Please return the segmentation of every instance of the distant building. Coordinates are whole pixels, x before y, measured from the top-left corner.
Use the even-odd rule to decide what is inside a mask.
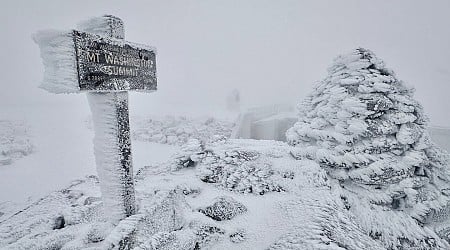
[[[232,134],[232,138],[252,139],[269,140],[286,141],[285,131],[289,128],[297,121],[295,110],[291,105],[274,105],[272,106],[267,106],[250,109],[241,113],[236,126]]]
[[[295,108],[289,105],[274,105],[270,106],[266,106],[248,109],[240,114],[235,128],[232,134],[232,138],[250,139],[267,140],[286,141],[285,132],[291,127],[292,127],[297,120],[297,113],[295,112]],[[429,132],[433,142],[434,142],[443,149],[450,153],[450,128],[430,126]]]

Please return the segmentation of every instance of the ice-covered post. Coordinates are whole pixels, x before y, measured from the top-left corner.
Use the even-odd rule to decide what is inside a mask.
[[[131,150],[128,102],[128,91],[120,91],[118,92],[88,92],[87,97],[92,114],[95,134],[94,141],[94,151],[96,163],[104,205],[113,216],[120,219],[134,214],[136,209]],[[79,30],[91,33],[106,37],[110,37],[118,39],[124,39],[124,27],[122,19],[112,16],[105,16],[100,18],[95,18],[82,22],[78,26]]]
[[[147,91],[156,91],[156,72],[155,49],[145,46],[124,41],[124,28],[123,21],[118,17],[107,15],[79,23],[78,29],[67,32],[51,31],[42,31],[36,34],[34,38],[40,47],[45,69],[44,80],[41,87],[53,93],[73,93],[86,92],[93,117],[95,135],[94,140],[94,150],[103,203],[108,216],[113,223],[136,212],[136,208],[132,164],[128,104],[128,90]]]

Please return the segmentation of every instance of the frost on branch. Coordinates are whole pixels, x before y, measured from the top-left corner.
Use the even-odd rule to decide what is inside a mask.
[[[431,228],[443,238],[449,240],[448,236],[449,226],[436,228],[443,223],[447,225],[450,213],[449,159],[447,155],[431,142],[427,131],[427,120],[422,107],[413,97],[413,89],[409,88],[397,79],[393,71],[385,67],[384,63],[368,50],[360,48],[346,55],[337,57],[328,71],[328,75],[299,106],[299,120],[287,133],[288,142],[296,147],[291,153],[297,158],[314,160],[320,164],[332,178],[339,180],[342,194],[349,201],[349,207],[374,238],[382,240],[386,246],[395,249],[411,247],[424,247],[422,249],[435,249],[439,240],[432,230],[424,230],[418,233],[423,226]],[[366,213],[360,211],[372,211]]]

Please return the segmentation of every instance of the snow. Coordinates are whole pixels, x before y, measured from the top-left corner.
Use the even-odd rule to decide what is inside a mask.
[[[12,164],[0,166],[0,175],[2,179],[0,183],[0,190],[8,190],[0,193],[0,222],[8,216],[40,199],[51,192],[65,188],[74,180],[84,178],[88,175],[95,175],[96,172],[92,141],[94,136],[93,131],[86,128],[85,122],[87,115],[82,108],[77,109],[64,105],[53,107],[52,113],[42,111],[45,107],[38,108],[24,116],[20,109],[14,109],[10,108],[2,110],[2,117],[9,119],[1,124],[9,124],[1,127],[0,134],[5,135],[9,144],[11,140],[18,143],[11,144],[13,149],[21,148],[28,149],[32,144],[33,151],[26,156],[12,160]],[[144,166],[159,162],[165,161],[178,150],[177,146],[159,144],[150,142],[133,141],[133,160],[135,173]],[[31,144],[21,144],[22,140]],[[44,123],[35,121],[49,121]]]
[[[380,75],[380,79],[389,85],[377,84],[376,79],[352,76],[354,68],[366,74],[367,63],[363,59],[361,63],[351,63],[348,68],[332,68],[349,75],[341,85],[361,92],[360,99],[349,99],[344,106],[347,111],[339,113],[325,104],[339,105],[339,100],[349,98],[343,87],[331,88],[321,82],[316,91],[325,91],[325,95],[306,100],[303,112],[309,107],[316,107],[318,112],[305,112],[293,129],[288,132],[291,145],[270,140],[228,139],[233,123],[210,118],[196,119],[183,117],[140,119],[133,125],[133,155],[137,208],[136,214],[112,224],[105,215],[113,210],[99,198],[102,186],[97,177],[85,175],[96,173],[91,141],[94,133],[85,124],[86,116],[76,113],[64,116],[67,111],[62,106],[58,116],[38,112],[33,119],[49,123],[18,123],[8,122],[6,135],[14,134],[8,148],[13,148],[24,140],[35,149],[31,154],[16,158],[8,165],[0,166],[0,189],[11,191],[0,193],[0,248],[17,249],[55,248],[60,249],[106,249],[116,247],[139,249],[405,249],[412,246],[422,249],[449,249],[448,238],[450,213],[448,184],[449,176],[448,164],[450,157],[432,143],[425,130],[426,119],[422,114],[422,108],[410,97],[395,94],[393,103],[384,98],[395,78]],[[258,118],[254,124],[272,124],[270,131],[265,129],[262,135],[273,130],[273,123],[290,116],[280,111],[272,110]],[[429,130],[445,144],[445,129],[434,129]],[[112,132],[108,140],[96,138],[101,148],[114,143]],[[360,57],[351,55],[336,59],[349,63]],[[113,114],[106,109],[93,110],[106,116]],[[372,64],[379,66],[383,63],[372,57]],[[29,130],[23,130],[20,124],[33,125]],[[403,93],[411,93],[400,85],[397,90]],[[339,77],[332,76],[330,82],[339,83]],[[363,88],[352,88],[365,80]],[[112,156],[99,159],[117,161]],[[105,129],[96,123],[94,130]],[[394,107],[401,112],[392,113]],[[96,149],[102,154],[108,151]]]
[[[123,39],[125,35],[124,25],[123,21],[119,18],[111,15],[106,15],[99,17],[91,17],[90,19],[82,21],[78,23],[77,28],[83,31],[94,34],[100,35],[104,37],[111,37],[119,39]]]
[[[28,130],[28,125],[21,121],[16,121],[0,120],[0,167],[3,165],[8,165],[12,164],[15,160],[19,159],[32,153],[34,149],[33,148],[32,140],[30,137]]]
[[[0,192],[0,200],[5,201],[22,203],[28,200],[33,201],[52,191],[63,188],[69,184],[72,180],[96,173],[92,142],[94,135],[92,129],[86,128],[91,126],[91,122],[86,123],[87,118],[84,113],[70,112],[71,115],[64,115],[69,107],[61,105],[54,114],[37,111],[30,113],[26,119],[13,116],[11,120],[2,122],[0,134],[4,136],[8,151],[22,151],[27,152],[31,147],[33,151],[26,155],[13,160],[11,164],[0,167],[0,174],[4,178],[0,185],[0,189],[10,192]],[[184,143],[188,136],[183,133],[179,134],[173,144],[145,139],[141,134],[154,134],[159,133],[168,135],[179,128],[187,130],[191,129],[200,131],[191,136],[205,139],[210,138],[215,134],[227,136],[231,133],[232,122],[223,121],[212,118],[160,117],[154,117],[146,119],[135,117],[131,125],[133,136],[132,146],[134,170],[135,173],[144,166],[159,162],[165,161],[178,150],[179,146]],[[50,177],[51,181],[41,182],[40,180]],[[48,123],[34,122],[38,120],[48,120]],[[11,110],[10,112],[19,114],[21,110]],[[209,127],[208,124],[216,124]],[[23,180],[18,182],[13,180]]]
[[[190,187],[189,190],[199,190],[193,195],[187,195],[186,199],[192,210],[196,211],[212,204],[220,197],[226,196],[240,202],[247,208],[247,212],[238,215],[232,219],[220,222],[219,227],[225,230],[227,236],[240,231],[245,231],[245,240],[239,243],[235,243],[225,237],[213,245],[212,249],[257,249],[266,248],[276,241],[279,237],[292,231],[294,225],[283,212],[286,200],[295,198],[294,193],[283,192],[267,193],[263,195],[242,192],[238,186],[229,188],[220,184],[212,184],[201,181],[201,177],[202,165],[210,165],[210,161],[200,162],[198,167],[181,169],[169,174],[155,175],[154,167],[148,172],[143,171],[141,175],[148,180],[145,188],[139,187],[146,190],[165,189],[170,189],[177,186],[184,187]],[[250,162],[266,159],[272,171],[280,172],[279,179],[288,178],[286,182],[282,181],[286,189],[300,185],[308,187],[310,182],[313,187],[320,186],[321,189],[327,182],[322,180],[316,171],[321,171],[317,165],[303,168],[298,168],[302,165],[294,159],[289,157],[289,153],[287,145],[280,143],[275,145],[270,141],[234,140],[227,143],[218,143],[214,146],[207,146],[208,150],[227,161],[227,152],[232,153],[240,150],[257,151],[259,160],[249,157]],[[294,209],[286,212],[295,217],[307,218],[300,215]],[[296,171],[291,180],[289,176],[281,173]],[[200,214],[195,213],[195,218],[202,218]],[[259,181],[254,179],[256,187]]]
[[[16,237],[25,236],[14,246],[37,247],[41,244],[48,246],[52,245],[75,249],[88,247],[99,248],[108,245],[115,245],[128,235],[136,235],[138,244],[136,249],[144,249],[149,246],[158,246],[162,249],[193,249],[196,243],[215,249],[383,249],[383,244],[368,235],[368,228],[376,222],[390,233],[401,234],[429,235],[431,230],[412,225],[408,232],[401,231],[402,227],[392,228],[382,217],[389,215],[389,220],[398,220],[397,225],[413,222],[404,217],[379,211],[375,217],[365,203],[358,203],[349,211],[341,197],[341,192],[349,199],[357,199],[340,189],[317,163],[307,160],[297,160],[291,156],[292,148],[281,142],[258,140],[224,140],[219,137],[199,147],[200,141],[190,140],[180,153],[178,146],[142,141],[133,141],[133,161],[135,166],[137,199],[140,209],[137,214],[122,222],[116,227],[106,223],[100,215],[96,220],[91,215],[100,209],[100,190],[96,179],[88,178],[86,182],[66,188],[72,178],[62,176],[66,183],[52,190],[64,188],[71,191],[64,193],[56,192],[37,203],[29,202],[32,206],[23,213],[9,218],[20,209],[16,207],[0,220],[0,237],[5,237],[0,242],[12,242],[11,234],[3,234],[10,225],[23,225],[14,230]],[[236,152],[254,152],[236,159],[249,166],[263,167],[272,174],[259,176],[276,184],[283,189],[262,194],[242,192],[240,186],[230,186],[202,181],[202,170],[212,164],[207,158],[221,158],[229,167],[233,165]],[[229,220],[216,221],[202,214],[200,210],[212,205],[219,197],[230,197],[245,206],[247,211]],[[168,204],[166,211],[177,211],[176,224],[157,224],[174,220],[166,220],[166,215],[150,216],[154,210],[160,204]],[[79,134],[84,133],[86,153],[92,154],[91,148],[92,132],[87,128],[82,117],[77,123]],[[187,154],[196,166],[175,167],[177,157]],[[20,167],[18,163],[32,157],[50,157],[39,150],[34,153],[13,163],[12,167]],[[56,219],[62,215],[66,219],[66,227],[58,230],[52,229]],[[80,168],[78,161],[69,161],[67,157],[66,168]],[[87,169],[82,176],[94,171],[93,155]],[[246,179],[255,186],[259,186],[259,180],[247,175]],[[207,157],[202,156],[202,149],[214,153]],[[146,218],[162,218],[146,224]],[[156,228],[166,228],[162,232],[151,225],[161,225]],[[40,140],[36,140],[37,149],[41,148]],[[58,148],[61,153],[71,147]],[[368,213],[359,213],[360,209],[366,209]],[[77,126],[67,125],[73,130]],[[9,178],[19,178],[18,174]],[[31,231],[21,231],[28,227]],[[13,206],[3,203],[4,207]],[[234,172],[230,167],[228,173]],[[27,226],[35,223],[35,227]]]
[[[72,34],[70,31],[65,31],[48,30],[44,31],[40,31],[33,36],[34,41],[39,45],[41,51],[41,55],[45,69],[44,78],[40,87],[52,93],[75,93],[79,91],[78,80],[78,74],[76,66],[76,54]]]
[[[202,181],[200,174],[202,165],[211,165],[208,156],[198,160],[195,167],[177,168],[172,165],[177,163],[172,160],[165,163],[155,163],[138,171],[136,187],[139,209],[137,214],[123,220],[115,228],[103,221],[103,217],[98,212],[101,207],[99,188],[95,177],[66,188],[67,191],[53,193],[38,203],[0,224],[0,236],[5,244],[11,243],[11,248],[49,246],[51,241],[54,246],[75,249],[87,248],[102,249],[110,246],[124,244],[124,239],[134,238],[136,242],[135,249],[147,249],[151,246],[160,249],[194,249],[195,245],[218,249],[384,249],[384,243],[369,235],[369,227],[375,225],[389,231],[394,236],[401,234],[414,234],[415,237],[433,235],[429,229],[420,227],[407,217],[382,211],[373,211],[365,206],[369,206],[366,199],[350,202],[355,205],[348,211],[346,199],[355,199],[327,176],[326,172],[315,162],[307,160],[298,161],[290,155],[291,147],[283,143],[275,143],[271,141],[239,140],[213,142],[205,146],[206,152],[210,152],[223,160],[227,161],[229,153],[242,151],[257,152],[256,156],[241,158],[244,162],[251,163],[266,162],[271,172],[280,177],[261,176],[261,178],[271,178],[283,189],[276,192],[256,193],[243,193],[239,189]],[[218,201],[231,202],[246,207],[226,220],[218,220],[205,216],[202,211]],[[65,219],[65,226],[61,229],[53,229],[54,222],[61,214]],[[389,220],[398,220],[395,226],[389,223],[381,216],[389,216]],[[14,231],[6,233],[14,225],[19,225],[22,219],[25,227],[15,227]],[[87,197],[98,197],[92,202],[86,202]],[[405,223],[410,223],[408,231],[403,231]],[[249,180],[259,184],[259,180],[250,178]]]
[[[0,192],[0,201],[23,202],[28,199],[35,200],[54,190],[60,189],[68,185],[72,180],[84,177],[95,173],[94,162],[92,150],[92,139],[93,135],[90,131],[86,130],[83,122],[85,118],[85,114],[76,110],[67,111],[70,107],[63,105],[57,107],[53,107],[53,112],[44,112],[45,108],[41,106],[23,116],[22,108],[13,109],[13,108],[2,109],[2,116],[11,121],[20,121],[28,126],[27,132],[34,147],[33,151],[30,155],[16,160],[10,165],[0,167],[0,175],[2,178],[0,185],[0,190],[8,190],[8,192]]]

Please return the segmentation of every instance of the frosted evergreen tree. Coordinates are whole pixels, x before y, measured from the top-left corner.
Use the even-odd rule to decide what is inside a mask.
[[[368,50],[360,48],[348,54],[337,57],[328,71],[328,76],[315,87],[313,91],[299,106],[299,120],[287,133],[288,142],[296,147],[291,153],[297,158],[307,158],[318,162],[338,184],[342,191],[341,197],[350,209],[359,216],[372,238],[382,238],[392,249],[401,249],[413,246],[431,249],[435,247],[432,237],[420,235],[413,228],[426,226],[433,229],[440,237],[449,240],[450,188],[449,161],[448,155],[431,142],[427,130],[427,120],[422,107],[413,97],[413,90],[397,79],[393,71],[385,67],[384,63]]]

